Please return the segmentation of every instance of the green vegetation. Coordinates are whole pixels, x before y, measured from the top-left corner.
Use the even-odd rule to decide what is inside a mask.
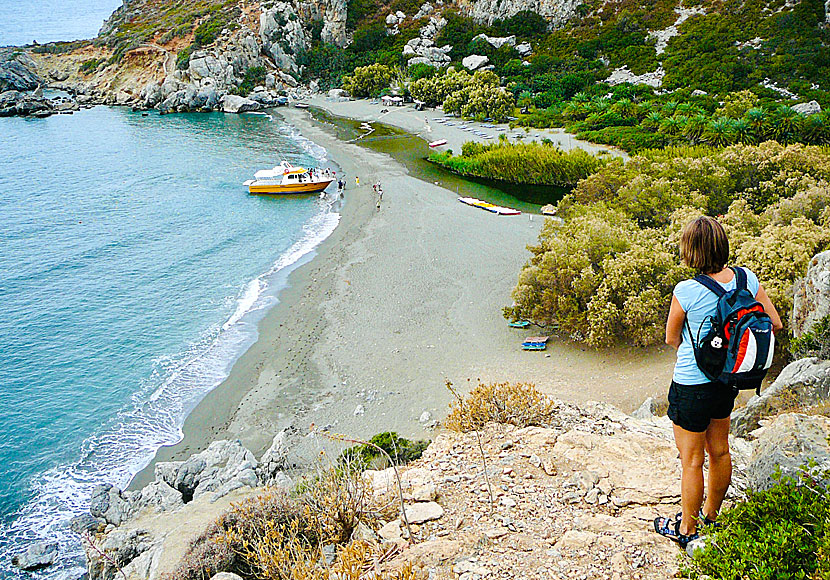
[[[749,267],[758,275],[786,324],[792,305],[792,283],[804,274],[811,257],[830,245],[830,148],[767,142],[757,146],[737,145],[720,150],[708,147],[682,147],[648,151],[624,164],[610,162],[582,181],[557,206],[565,224],[546,223],[512,294],[516,305],[506,310],[505,316],[556,325],[568,335],[597,347],[620,341],[641,345],[661,343],[673,285],[692,274],[681,265],[676,247],[681,227],[700,214],[719,216],[730,237],[731,262]]]
[[[810,357],[818,357],[824,359],[830,359],[830,316],[826,316],[815,323],[811,330],[805,333],[798,338],[791,339],[790,344],[790,351],[795,359]]]
[[[344,77],[343,82],[343,86],[351,95],[359,97],[377,97],[384,89],[388,89],[392,81],[396,74],[390,67],[382,64],[374,64],[363,67],[359,67],[354,70],[352,75]]]
[[[265,67],[261,66],[254,66],[247,69],[242,82],[232,93],[243,96],[247,96],[256,87],[264,84],[267,71]]]
[[[44,54],[59,54],[71,52],[80,48],[90,45],[92,42],[88,40],[78,40],[76,41],[56,42],[45,44],[38,44],[31,49],[33,53]]]
[[[450,152],[430,154],[429,160],[459,174],[516,183],[563,186],[573,186],[580,180],[595,172],[606,163],[582,150],[563,152],[550,144],[533,142],[529,143],[512,143],[502,142],[491,144],[468,142],[463,145],[462,155],[454,155]]]
[[[86,75],[95,73],[94,72],[101,66],[106,64],[107,60],[108,59],[103,58],[99,59],[92,59],[84,61],[79,67],[79,72]]]
[[[379,447],[389,455],[395,465],[404,465],[421,457],[430,442],[425,440],[413,441],[398,436],[396,432],[383,432],[372,437],[368,442]],[[389,467],[383,454],[374,447],[369,445],[359,445],[346,449],[341,456],[341,463],[345,462],[358,468],[363,469],[382,467]]]
[[[500,86],[498,77],[490,71],[478,71],[471,75],[465,69],[457,70],[451,67],[442,74],[422,77],[410,84],[410,91],[413,97],[423,101],[431,107],[442,103],[445,113],[457,114],[465,118],[481,120],[488,118],[502,123],[513,111],[514,105],[512,96]]]
[[[135,2],[120,8],[114,15],[115,20],[112,30],[95,40],[96,44],[103,44],[113,49],[112,62],[119,62],[127,52],[147,42],[168,42],[175,36],[183,37],[194,32],[194,41],[190,48],[191,52],[199,47],[208,45],[214,42],[223,28],[234,28],[238,25],[236,21],[241,12],[237,0],[191,0],[187,2],[173,2],[158,0],[145,0],[141,2]],[[176,65],[183,69],[181,63],[181,56]]]
[[[830,494],[820,478],[809,474],[806,470],[796,479],[782,478],[775,486],[766,491],[750,492],[746,500],[723,512],[719,518],[722,526],[708,535],[707,549],[697,552],[687,576],[694,577],[706,576],[725,580],[798,578],[821,580],[830,578]]]

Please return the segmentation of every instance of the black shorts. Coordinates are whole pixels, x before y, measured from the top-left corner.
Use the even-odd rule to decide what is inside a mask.
[[[672,381],[668,396],[669,406],[667,414],[673,423],[688,431],[697,432],[705,432],[712,419],[723,419],[729,417],[733,409],[737,391],[731,387],[719,382],[713,382],[696,385],[683,385]]]

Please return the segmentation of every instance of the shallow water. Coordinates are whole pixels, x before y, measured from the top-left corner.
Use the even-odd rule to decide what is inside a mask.
[[[275,165],[281,155],[296,163],[324,164],[325,152],[267,115],[206,114],[147,116],[118,108],[99,107],[70,115],[58,115],[43,119],[0,119],[0,293],[4,316],[0,318],[0,423],[4,428],[0,449],[0,554],[14,554],[34,539],[58,540],[61,544],[61,562],[40,576],[73,579],[81,572],[77,540],[63,527],[65,520],[86,510],[92,485],[105,481],[122,486],[151,459],[158,446],[179,440],[182,420],[204,394],[224,378],[233,362],[256,339],[256,323],[277,296],[291,265],[332,231],[339,217],[328,198],[309,196],[284,198],[250,196],[240,184],[258,169]],[[7,558],[1,559],[0,578],[12,577]]]

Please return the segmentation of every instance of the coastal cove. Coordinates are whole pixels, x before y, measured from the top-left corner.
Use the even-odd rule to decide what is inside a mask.
[[[519,269],[528,256],[524,246],[534,243],[543,220],[537,216],[500,217],[458,204],[455,192],[415,177],[398,160],[367,147],[341,141],[330,123],[315,122],[308,111],[281,108],[278,113],[307,137],[328,151],[333,161],[345,172],[347,187],[339,226],[316,250],[313,259],[292,272],[276,306],[261,320],[258,341],[236,362],[227,380],[208,394],[185,421],[183,442],[159,450],[154,462],[184,459],[218,439],[239,439],[257,455],[269,446],[274,435],[290,425],[302,432],[314,424],[357,437],[369,437],[379,431],[394,430],[406,437],[430,437],[429,422],[442,416],[451,397],[444,385],[448,379],[464,391],[479,381],[517,380],[536,383],[542,390],[571,401],[605,400],[631,411],[648,396],[662,393],[671,375],[671,356],[665,349],[612,349],[599,352],[556,338],[545,353],[528,353],[518,347],[527,332],[508,328],[500,309],[508,304]],[[338,116],[370,121],[345,102],[330,108],[328,102],[318,98],[313,105]],[[133,479],[132,490],[152,480],[153,463]],[[379,211],[370,184],[381,180],[385,194]],[[427,411],[431,421],[418,422]],[[395,126],[393,117],[382,121]]]

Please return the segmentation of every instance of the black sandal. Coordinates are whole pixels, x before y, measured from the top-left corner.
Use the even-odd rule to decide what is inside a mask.
[[[721,523],[715,520],[710,519],[704,515],[703,511],[701,510],[699,517],[702,523],[703,527],[709,528],[710,527],[714,529],[718,529],[722,527]]]
[[[679,532],[682,516],[680,513],[673,518],[657,517],[654,521],[654,528],[657,533],[679,544],[681,548],[685,548],[687,544],[699,537],[699,534],[696,533],[688,535],[682,534]]]

